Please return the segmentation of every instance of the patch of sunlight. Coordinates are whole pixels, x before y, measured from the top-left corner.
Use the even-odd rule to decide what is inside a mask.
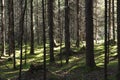
[[[32,58],[27,61],[28,62],[34,62],[35,58]]]
[[[115,54],[109,54],[112,56],[116,56],[117,54],[117,52],[113,53]]]
[[[116,45],[114,46],[113,47],[113,48],[117,48],[117,45]]]
[[[43,49],[39,49],[35,50],[35,53],[42,53],[43,51]]]
[[[19,57],[20,56],[20,52],[21,51],[17,50],[16,50],[15,54],[16,52],[16,57]]]
[[[102,54],[99,56],[95,58],[99,60],[100,58],[104,58],[104,54]]]
[[[18,73],[19,71],[20,70],[16,70],[14,71],[8,71],[4,74],[9,74]]]
[[[54,50],[59,50],[60,48],[61,47],[58,47],[54,48]]]
[[[99,43],[104,43],[104,40],[97,40],[97,43],[101,44]],[[96,42],[95,39],[94,42]]]
[[[101,54],[101,55],[95,58],[95,61],[97,65],[101,65],[99,64],[103,63],[104,59],[104,54]]]
[[[39,58],[43,56],[42,52],[41,54],[40,52],[37,56],[36,54],[37,59],[39,56]]]
[[[18,58],[16,61],[17,66],[18,65],[20,64],[20,60]]]
[[[22,69],[22,71],[28,71],[30,69]]]
[[[98,63],[95,65],[100,66],[104,65],[104,63]]]
[[[98,46],[94,48],[98,50],[99,49],[103,49],[105,47],[102,45],[96,45]]]
[[[68,61],[72,62],[79,59],[79,57],[73,57]]]

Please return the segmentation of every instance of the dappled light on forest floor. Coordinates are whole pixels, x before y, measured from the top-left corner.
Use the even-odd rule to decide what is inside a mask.
[[[66,80],[64,79],[77,80],[93,80],[97,79],[98,80],[103,80],[104,75],[104,71],[103,67],[104,63],[104,49],[103,45],[100,44],[98,45],[99,44],[95,45],[95,57],[96,65],[101,68],[98,69],[98,68],[91,70],[85,66],[85,54],[82,54],[78,53],[74,55],[74,54],[69,57],[70,58],[69,62],[70,60],[69,64],[65,64],[65,60],[63,57],[62,61],[63,63],[61,67],[61,63],[59,58],[58,60],[58,56],[56,56],[56,62],[51,64],[49,64],[49,54],[47,54],[47,72],[48,76],[47,77],[48,79],[59,80]],[[39,70],[39,69],[36,70],[32,73],[29,71],[31,63],[32,64],[43,64],[43,51],[42,47],[41,49],[36,48],[35,51],[35,55],[29,55],[29,51],[27,51],[27,63],[25,66],[24,61],[24,55],[23,58],[23,65],[22,76],[23,80],[29,80],[29,78],[36,80],[38,78],[42,80],[43,80],[43,70]],[[4,78],[11,79],[13,79],[18,78],[19,68],[19,51],[15,51],[17,52],[16,54],[17,68],[15,71],[13,68],[12,61],[7,61],[9,57],[8,56],[4,56],[3,59],[0,60],[1,65],[0,66],[0,76]],[[117,70],[116,66],[117,62],[117,59],[113,56],[116,56],[116,46],[111,46],[111,51],[110,58],[109,67],[108,76],[109,74],[110,78],[114,78],[116,74]],[[55,55],[57,55],[58,54],[60,50],[56,46],[55,52],[56,50]],[[73,48],[71,49],[76,52],[80,50],[79,49]],[[48,53],[48,50],[47,51]],[[111,60],[112,59],[114,60]]]

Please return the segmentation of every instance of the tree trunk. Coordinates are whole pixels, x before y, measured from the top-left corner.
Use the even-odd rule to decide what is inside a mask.
[[[14,64],[13,62],[13,67],[16,68],[16,64],[15,55],[15,45],[14,32],[14,13],[13,0],[9,0],[8,3],[9,1],[9,7],[8,5],[9,9],[9,55],[13,54]]]
[[[39,0],[37,0],[36,3],[37,8],[36,9],[36,13],[35,17],[36,23],[36,27],[37,39],[37,43],[40,44],[40,36],[39,31],[40,33],[39,21]]]
[[[108,57],[107,59],[108,55],[107,57],[108,53],[108,45],[107,47],[108,43],[108,40],[107,42],[108,37],[107,32],[108,34],[107,27],[107,0],[105,0],[105,26],[104,31],[105,29],[105,35],[104,48],[105,52],[104,65],[104,72],[105,76],[104,74],[104,79],[107,80],[107,75],[108,77],[107,72],[107,63]]]
[[[50,50],[50,62],[54,62],[55,61],[54,56],[54,45],[53,32],[53,4],[54,0],[48,0],[48,19],[49,33],[49,42],[50,46],[49,44]]]
[[[46,80],[46,74],[47,76],[46,71],[46,35],[45,28],[46,30],[45,21],[45,16],[44,11],[45,13],[44,5],[45,7],[44,2],[44,0],[42,0],[42,17],[43,21],[42,26],[43,24],[43,41],[44,53],[43,51],[44,58],[43,56],[44,62],[43,60],[44,68],[44,74],[43,79]]]
[[[114,10],[115,12],[114,8],[115,6],[114,5],[115,1],[113,0],[112,1],[112,20],[113,32],[113,41],[115,41],[115,35],[116,37],[115,32],[115,13]]]
[[[69,27],[69,9],[68,0],[65,0],[65,43],[66,57],[66,63],[68,64],[69,63],[69,59],[70,49],[70,34],[69,30],[70,32]]]
[[[5,55],[5,25],[4,27],[5,23],[5,15],[4,4],[4,0],[1,0],[1,39],[2,43],[1,41],[2,45],[2,54],[0,55]]]
[[[94,35],[95,33],[95,40],[97,44],[98,40],[97,42],[98,34],[98,16],[97,12],[98,8],[97,9],[98,5],[98,2],[96,0],[95,4],[95,8],[96,6],[95,11],[95,30]]]
[[[58,0],[58,26],[60,26],[60,55],[61,67],[63,63],[62,62],[62,36],[63,38],[62,34],[63,30],[61,23],[60,12],[60,0]]]
[[[86,19],[85,18],[86,24],[86,65],[91,68],[95,67],[94,54],[94,40],[93,36],[94,38],[93,33],[93,0],[86,0],[85,3],[85,7],[86,7],[85,11]]]
[[[30,5],[31,13],[30,18],[31,16],[31,27],[30,25],[31,31],[31,45],[30,54],[33,55],[34,53],[34,36],[33,23],[33,0],[31,0]]]
[[[120,0],[117,0],[117,39],[118,43],[117,44],[118,48],[117,46],[118,50],[117,49],[118,56],[118,69],[117,80],[119,80],[120,78]]]
[[[22,47],[23,45],[23,38],[24,28],[23,30],[24,26],[24,18],[25,12],[27,5],[27,0],[25,0],[25,4],[23,8],[22,5],[23,7],[23,0],[20,0],[20,2],[21,12],[20,17],[21,15],[19,23],[20,35],[20,63],[19,76],[19,80],[21,80],[22,66],[22,61],[23,57],[22,59],[23,51]]]
[[[77,16],[76,14],[77,18],[77,35],[76,46],[79,47],[80,40],[80,36],[79,27],[79,0],[76,0],[76,5],[77,9],[76,7],[77,11]]]
[[[24,34],[25,38],[24,42],[25,46],[25,66],[27,63],[27,46],[28,42],[27,44],[28,40],[27,41],[28,37],[27,35],[28,33],[27,27],[28,25],[27,22],[28,24],[28,19],[27,15],[28,15],[27,7],[27,3],[26,4],[26,28],[23,30],[25,30]],[[27,0],[25,1],[27,2]]]

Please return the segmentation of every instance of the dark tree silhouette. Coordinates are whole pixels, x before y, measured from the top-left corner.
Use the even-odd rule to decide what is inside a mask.
[[[77,11],[77,16],[76,14],[77,18],[77,35],[76,46],[79,47],[80,40],[80,36],[79,27],[79,0],[76,0],[76,5],[77,9],[76,7]]]
[[[108,44],[107,38],[108,40],[107,31],[108,33],[107,28],[107,0],[105,0],[105,35],[104,48],[105,52],[104,65],[104,70],[105,76],[104,74],[104,79],[107,80],[107,63],[108,57],[107,59],[108,55],[108,48],[107,44],[108,46],[107,42]]]
[[[21,80],[22,66],[22,60],[23,58],[22,59],[23,51],[22,47],[23,45],[23,38],[24,28],[23,30],[24,26],[24,18],[27,5],[25,4],[27,4],[27,0],[25,0],[24,7],[23,6],[23,0],[20,0],[20,4],[19,4],[21,8],[21,15],[20,13],[21,16],[19,21],[20,35],[20,63],[19,76],[19,80]]]
[[[115,32],[115,5],[114,7],[115,2],[116,1],[112,0],[112,18],[113,22],[112,20],[113,32],[113,41],[115,41],[115,35],[116,37]]]
[[[32,54],[33,56],[34,52],[34,36],[33,23],[33,0],[31,0],[30,3],[31,15],[30,14],[31,20],[31,27],[30,25],[31,31],[31,45],[30,54]]]
[[[8,10],[9,16],[9,55],[13,54],[14,63],[13,64],[13,68],[16,68],[15,53],[15,45],[14,32],[14,13],[13,0],[9,0],[8,3],[9,3],[8,7],[9,11]]]
[[[50,62],[54,62],[55,61],[54,56],[54,45],[53,32],[53,4],[54,0],[48,0],[48,20],[49,32],[49,36],[50,50]]]
[[[68,0],[65,0],[65,43],[66,57],[66,63],[69,63],[69,59],[70,49],[70,38],[69,25],[69,9]]]
[[[28,15],[27,7],[27,3],[26,4],[26,12],[25,16],[26,20],[26,25],[24,26],[27,26],[23,29],[25,30],[24,34],[25,38],[24,36],[25,40],[24,39],[25,48],[25,66],[27,63],[27,46],[28,42],[27,44],[28,40],[27,41],[28,38],[27,33],[28,35],[27,24],[28,26],[27,22],[28,24],[28,19],[27,15]],[[25,1],[27,2],[27,0]]]
[[[63,63],[62,62],[62,38],[63,36],[62,37],[63,27],[61,25],[61,24],[60,11],[61,13],[60,6],[61,8],[60,3],[61,3],[60,0],[58,0],[58,26],[60,26],[60,55],[61,65],[61,67]]]
[[[85,8],[85,13],[86,19],[85,17],[86,25],[86,65],[91,68],[95,67],[94,54],[94,44],[93,31],[93,0],[85,0],[85,4],[86,10]]]
[[[5,55],[5,13],[4,6],[5,8],[4,4],[4,0],[0,0],[1,5],[0,3],[1,7],[1,20],[0,18],[1,22],[1,40],[2,48],[1,52],[2,54],[0,55]]]
[[[118,51],[118,69],[117,80],[119,80],[120,78],[120,0],[117,0],[117,39],[118,43],[117,44],[118,48],[117,53]]]
[[[44,0],[42,0],[42,14],[43,24],[42,22],[43,28],[43,41],[44,53],[43,51],[44,58],[43,56],[44,60],[43,62],[44,66],[44,80],[46,80],[46,35],[45,28],[46,30],[45,22],[45,18],[44,11],[45,13],[44,4]]]

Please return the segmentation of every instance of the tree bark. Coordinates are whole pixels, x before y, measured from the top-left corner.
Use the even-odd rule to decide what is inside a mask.
[[[49,33],[49,42],[50,46],[49,44],[50,50],[50,62],[54,62],[55,61],[54,56],[54,45],[53,32],[53,4],[54,0],[48,0],[48,19]]]
[[[6,54],[5,51],[5,15],[4,4],[4,0],[1,0],[1,37],[2,49],[2,54],[0,55],[5,55]]]
[[[31,0],[30,5],[31,13],[30,18],[31,16],[31,27],[30,25],[31,31],[31,45],[30,54],[33,55],[34,53],[34,36],[33,23],[33,0]]]
[[[20,0],[20,2],[21,12],[20,17],[21,15],[19,23],[20,33],[20,63],[19,76],[19,80],[23,80],[21,78],[22,74],[21,76],[22,70],[22,60],[23,58],[22,59],[23,51],[22,47],[23,45],[23,38],[24,28],[23,30],[24,26],[24,18],[27,5],[27,0],[25,0],[25,4],[23,8],[22,5],[23,7],[23,0]]]
[[[105,27],[104,25],[105,34],[104,47],[105,52],[104,63],[104,79],[107,80],[107,75],[108,77],[107,72],[107,63],[108,57],[107,59],[108,55],[107,57],[108,53],[108,45],[107,47],[108,43],[107,39],[108,41],[108,37],[107,32],[108,34],[107,27],[108,29],[107,24],[107,0],[105,0]]]
[[[65,0],[65,43],[66,57],[66,63],[68,64],[69,63],[69,59],[70,49],[70,36],[69,23],[69,9],[68,0]]]
[[[85,3],[85,7],[86,7],[85,11],[86,19],[85,17],[86,25],[86,65],[91,68],[95,67],[94,54],[94,40],[93,36],[94,38],[93,34],[93,30],[94,32],[93,27],[93,0],[86,0]]]
[[[114,4],[115,2],[116,1],[112,0],[112,20],[113,32],[113,41],[115,41],[115,35],[116,37],[115,32],[115,11],[114,6],[115,8]]]
[[[14,13],[13,0],[10,0],[8,1],[9,3],[8,7],[9,11],[9,55],[13,54],[13,58],[14,60],[13,64],[13,68],[16,68],[16,64],[15,55],[15,45],[14,32]]]
[[[120,78],[120,0],[117,0],[117,42],[118,40],[117,44],[118,48],[117,46],[118,50],[117,49],[118,56],[118,69],[117,80],[119,80]]]
[[[43,42],[44,52],[43,53],[44,57],[43,55],[44,62],[43,60],[44,68],[44,74],[43,79],[46,80],[46,74],[47,76],[46,71],[46,35],[45,28],[46,30],[45,21],[45,16],[44,11],[45,13],[44,5],[45,7],[44,2],[44,0],[42,0],[42,17],[43,21],[42,26],[43,24]]]
[[[79,47],[80,40],[80,36],[79,27],[79,0],[76,0],[76,5],[77,9],[76,7],[77,13],[76,17],[77,15],[77,35],[76,46]]]

